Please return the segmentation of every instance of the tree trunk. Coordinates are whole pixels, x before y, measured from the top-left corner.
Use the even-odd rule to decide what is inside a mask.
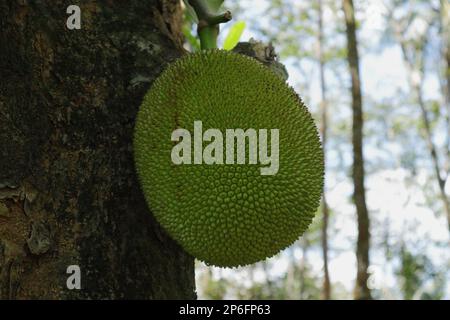
[[[328,122],[326,90],[327,90],[325,75],[325,62],[323,48],[324,37],[323,30],[323,11],[322,0],[318,0],[318,5],[318,49],[320,78],[321,98],[321,132],[325,165],[326,163],[327,124]],[[329,209],[326,197],[326,186],[324,189],[322,200],[322,213],[323,217],[322,228],[322,250],[324,274],[323,287],[323,298],[328,301],[331,297],[331,289],[328,264],[328,233]]]
[[[178,0],[98,1],[81,2],[81,29],[69,30],[66,25],[68,1],[57,0],[33,2],[23,0],[0,2],[0,139],[1,151],[0,174],[0,299],[121,299],[136,299],[195,298],[194,260],[166,235],[149,211],[140,190],[133,166],[132,140],[135,117],[144,94],[165,65],[182,54],[180,29],[181,11]],[[69,265],[78,265],[81,270],[81,289],[69,290],[65,282],[69,276],[66,272]]]
[[[441,0],[440,3],[441,23],[442,45],[443,70],[442,83],[443,101],[445,105],[446,113],[446,127],[447,131],[446,146],[447,150],[446,155],[446,179],[450,179],[450,3],[445,0]],[[449,217],[449,226],[450,224],[450,215]]]
[[[366,204],[364,180],[365,179],[363,149],[363,112],[358,52],[356,32],[356,28],[354,8],[352,0],[343,0],[343,7],[345,15],[348,51],[348,61],[350,69],[352,82],[351,90],[352,94],[353,122],[352,133],[353,131],[352,139],[354,159],[353,169],[354,192],[353,196],[356,208],[358,223],[358,234],[356,254],[357,260],[357,276],[354,294],[355,299],[371,299],[371,294],[367,282],[369,277],[368,270],[369,265],[370,231],[369,215]]]
[[[302,253],[302,257],[301,262],[299,267],[300,283],[300,300],[304,300],[307,298],[306,295],[306,279],[307,275],[306,275],[308,263],[308,255],[307,257],[309,246],[309,242],[308,238],[306,234],[304,234],[300,242],[301,246]]]
[[[448,112],[450,112],[450,6],[449,2],[445,0],[441,0],[440,3],[441,19],[442,37],[443,53],[443,57],[445,69],[444,71],[445,85],[443,89],[446,103]]]

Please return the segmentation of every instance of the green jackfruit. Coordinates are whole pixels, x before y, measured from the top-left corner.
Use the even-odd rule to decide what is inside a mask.
[[[254,59],[234,53],[217,50],[210,50],[184,56],[168,66],[146,95],[138,114],[134,139],[134,148],[136,167],[144,195],[150,208],[159,222],[176,241],[190,254],[208,264],[225,267],[232,267],[250,264],[271,257],[297,240],[310,225],[319,204],[323,186],[324,169],[323,154],[317,130],[309,112],[295,92],[279,77]],[[246,136],[245,163],[237,164],[237,154],[233,165],[225,155],[228,147],[240,150],[236,139],[226,144],[226,130],[239,128],[248,134],[252,129],[260,133],[257,153],[251,151],[251,137]],[[278,167],[270,173],[263,174],[263,168],[269,165],[250,163],[255,155],[262,162],[263,137],[261,132],[267,129],[267,154],[278,155]],[[185,129],[192,134],[192,144],[182,150],[181,155],[192,162],[178,163],[172,159],[175,148],[183,143],[190,144],[188,136],[175,142],[171,134],[178,129]],[[203,134],[209,129],[217,129],[223,133],[223,141],[216,135],[207,139]],[[277,154],[272,138],[276,136],[272,129],[278,129],[279,141]],[[203,158],[208,149],[215,158],[212,165]],[[195,136],[200,134],[203,139],[195,146]],[[197,131],[200,122],[203,131]],[[214,141],[217,148],[210,148]]]

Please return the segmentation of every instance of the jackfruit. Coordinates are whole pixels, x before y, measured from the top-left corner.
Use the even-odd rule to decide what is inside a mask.
[[[250,57],[220,50],[209,50],[187,55],[170,64],[156,80],[144,98],[136,120],[134,139],[134,152],[136,168],[143,192],[151,211],[170,236],[180,244],[188,253],[207,264],[223,267],[235,267],[251,264],[272,256],[289,246],[301,236],[311,223],[319,204],[324,182],[324,157],[318,133],[311,114],[293,89],[268,68]],[[261,169],[269,165],[249,163],[255,155],[250,146],[252,138],[246,136],[245,164],[230,164],[226,162],[226,129],[241,129],[247,133],[253,130],[260,133],[258,146],[257,159],[265,147],[261,142],[263,130],[267,130],[267,154],[278,155],[278,169],[270,174],[263,174]],[[179,140],[187,145],[197,137],[199,123],[203,129],[202,135],[209,129],[217,129],[223,133],[223,141],[218,135],[205,137],[183,149],[183,156],[192,162],[174,163],[172,158],[177,141],[172,138],[175,131],[184,129],[193,135]],[[214,141],[219,148],[214,149],[217,162],[206,164],[197,148],[202,148],[203,156]],[[275,135],[273,130],[278,130],[279,139],[278,152],[270,142]],[[233,140],[228,146],[239,151],[238,140]],[[220,150],[224,154],[220,163]],[[191,151],[193,156],[184,154]]]

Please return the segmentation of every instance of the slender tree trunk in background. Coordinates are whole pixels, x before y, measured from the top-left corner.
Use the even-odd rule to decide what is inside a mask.
[[[307,256],[309,245],[309,241],[306,234],[302,237],[301,241],[302,257],[302,258],[300,266],[300,299],[303,300],[306,298],[306,294],[305,296],[306,290],[305,280],[306,278],[306,271],[308,260]]]
[[[437,181],[439,192],[447,219],[449,231],[450,231],[450,200],[445,191],[446,179],[441,173],[441,167],[436,145],[433,141],[433,135],[428,111],[423,96],[422,84],[424,76],[424,45],[422,49],[421,56],[417,61],[419,65],[415,65],[413,61],[409,57],[406,43],[401,39],[401,35],[399,33],[398,35],[403,54],[403,56],[408,73],[410,85],[416,96],[417,102],[420,109],[422,121],[424,126],[424,137],[429,151]]]
[[[43,299],[180,298],[195,299],[194,260],[165,234],[149,211],[140,190],[133,166],[132,140],[135,117],[142,98],[165,64],[181,55],[181,10],[178,0],[100,1],[81,2],[81,30],[67,30],[66,25],[66,9],[72,2],[59,0],[36,1],[2,1],[0,5],[0,66],[1,74],[0,99],[0,299]],[[69,265],[78,265],[81,270],[81,290],[69,290],[66,285]]]
[[[352,94],[353,116],[352,140],[354,157],[353,170],[354,192],[353,198],[355,203],[358,221],[358,234],[356,254],[357,260],[357,276],[354,294],[354,299],[371,299],[371,293],[367,283],[369,276],[368,272],[369,262],[370,236],[370,225],[369,216],[366,204],[364,178],[365,180],[363,150],[363,112],[359,61],[356,32],[356,26],[354,8],[352,0],[343,0],[343,7],[345,16],[346,24],[348,59],[351,74],[352,84],[351,88]]]
[[[447,149],[446,156],[447,156],[446,163],[446,171],[447,179],[449,179],[450,173],[450,3],[446,0],[441,0],[440,5],[441,20],[442,46],[442,58],[444,65],[442,89],[443,93],[444,101],[446,108],[446,117],[447,139],[446,145]]]
[[[327,132],[327,124],[328,120],[327,107],[325,71],[325,62],[323,48],[324,37],[323,30],[323,7],[322,0],[318,0],[318,5],[318,48],[319,62],[320,76],[321,98],[321,130],[324,158],[324,162],[326,166],[326,154]],[[329,213],[329,208],[326,199],[326,186],[324,189],[322,200],[322,212],[323,216],[322,231],[322,249],[324,274],[323,287],[323,298],[328,301],[331,297],[331,289],[328,264],[328,235]]]
[[[297,283],[295,278],[296,264],[297,260],[295,257],[293,250],[292,250],[289,255],[289,262],[287,271],[286,275],[285,286],[284,284],[287,299],[291,300],[295,300],[298,299],[297,292]]]
[[[268,291],[268,295],[269,299],[277,299],[276,293],[277,295],[275,284],[270,277],[270,268],[267,262],[268,261],[262,261],[261,264],[263,271],[266,277],[266,287]]]
[[[443,43],[443,56],[445,68],[444,76],[446,81],[445,91],[445,95],[447,104],[447,109],[450,108],[450,3],[446,0],[441,0],[441,4],[440,8],[441,12],[441,19]]]

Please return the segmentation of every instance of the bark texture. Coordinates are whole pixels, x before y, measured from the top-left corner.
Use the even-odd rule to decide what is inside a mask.
[[[354,162],[353,163],[353,171],[354,191],[353,198],[356,208],[358,224],[358,235],[356,252],[357,262],[357,276],[354,294],[354,299],[371,299],[371,294],[367,284],[369,276],[368,272],[369,262],[370,236],[370,225],[369,216],[366,204],[365,189],[364,181],[365,179],[363,149],[363,106],[362,100],[358,50],[356,32],[356,26],[354,8],[352,0],[343,0],[343,6],[346,23],[347,45],[348,62],[350,68],[352,84],[351,86],[353,115],[352,138]]]
[[[132,152],[132,139],[135,117],[142,98],[165,64],[182,54],[180,29],[181,13],[178,0],[100,1],[26,1],[12,1],[0,0],[0,152],[0,299],[44,299],[138,299],[195,298],[194,260],[166,235],[147,208],[135,175]],[[67,30],[66,25],[66,7],[77,3],[82,11],[81,30]],[[80,265],[82,290],[68,290],[66,268],[70,265]]]

